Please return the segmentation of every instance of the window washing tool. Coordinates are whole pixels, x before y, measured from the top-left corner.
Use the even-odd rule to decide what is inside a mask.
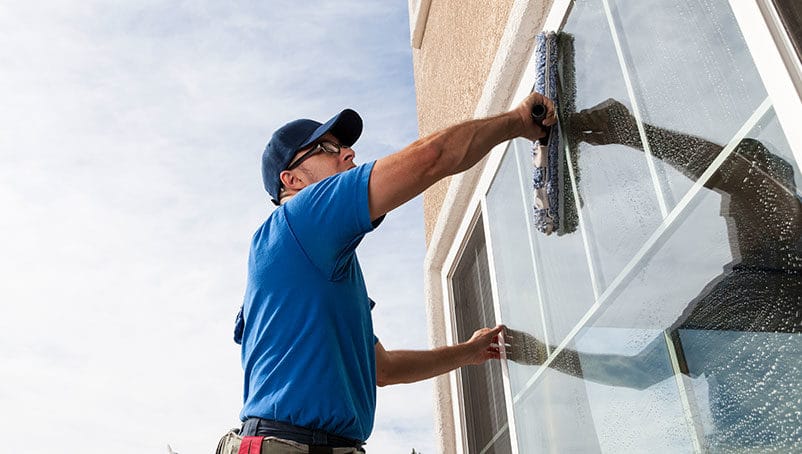
[[[547,235],[552,233],[559,228],[559,176],[561,159],[558,141],[551,137],[555,132],[559,132],[559,123],[553,128],[548,128],[546,137],[535,142],[533,158],[534,173],[533,177],[534,189],[534,219],[536,228]],[[555,109],[559,109],[556,81],[556,59],[557,55],[556,42],[556,37],[554,33],[541,33],[536,38],[536,47],[537,69],[535,90],[553,101]],[[543,127],[542,121],[545,116],[545,105],[534,105],[531,115],[536,124]]]
[[[565,157],[565,151],[561,143],[562,122],[565,115],[560,115],[560,122],[546,130],[546,136],[536,141],[533,153],[534,223],[536,228],[547,235],[556,232],[559,236],[576,231],[578,219]],[[573,38],[568,34],[540,33],[536,38],[536,55],[537,71],[534,90],[551,99],[557,112],[567,113],[574,110],[573,101],[574,91],[573,82]],[[534,105],[531,114],[535,123],[541,126],[546,114],[546,108],[542,105]],[[578,178],[578,169],[573,167],[575,178]],[[577,162],[574,155],[573,165]]]
[[[532,106],[531,116],[536,124],[545,130],[546,134],[544,138],[540,139],[540,140],[544,141],[543,145],[548,145],[548,140],[550,133],[550,127],[546,127],[542,123],[546,116],[547,112],[545,105],[541,104],[536,104]]]

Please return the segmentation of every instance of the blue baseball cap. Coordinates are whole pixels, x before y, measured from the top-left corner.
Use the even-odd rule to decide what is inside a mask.
[[[358,113],[350,109],[345,109],[323,124],[309,119],[298,119],[286,124],[274,132],[262,155],[262,176],[265,189],[272,198],[272,202],[278,206],[281,187],[280,175],[287,167],[296,153],[318,141],[325,133],[330,133],[336,137],[342,145],[350,147],[355,143],[361,134],[363,126],[362,120]]]

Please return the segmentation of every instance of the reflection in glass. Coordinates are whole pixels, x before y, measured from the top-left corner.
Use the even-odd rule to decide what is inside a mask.
[[[518,427],[517,434],[520,453],[548,453],[552,452],[589,453],[600,452],[598,439],[592,414],[591,414],[583,380],[551,369],[547,369],[531,393],[525,399],[515,403],[515,419]]]
[[[534,387],[519,395],[515,405],[516,423],[526,426],[525,432],[544,430],[531,427],[544,421],[550,426],[547,434],[542,433],[519,436],[519,445],[527,452],[536,452],[545,441],[534,439],[546,435],[549,445],[564,448],[581,443],[581,452],[636,452],[653,451],[657,447],[672,452],[689,452],[692,446],[665,342],[659,343],[633,368],[629,356],[636,354],[654,339],[663,339],[662,331],[650,329],[635,329],[595,327],[582,329],[576,338],[576,344],[557,356]],[[508,358],[516,363],[509,368],[522,367],[526,364],[541,364],[545,359],[545,347],[540,341],[526,333],[512,331]]]
[[[740,448],[787,451],[802,449],[802,342],[798,334],[802,333],[802,201],[797,191],[794,165],[772,152],[759,140],[750,138],[742,140],[707,182],[692,207],[660,249],[656,250],[595,325],[668,329],[681,371],[697,380],[693,390],[697,408],[691,408],[698,423],[703,426],[703,448],[716,451]],[[656,362],[665,361],[665,338],[658,336],[635,355],[589,353],[568,348],[552,363],[555,368],[598,383],[643,390],[671,377],[671,369],[653,367]],[[666,163],[697,179],[722,148],[705,140],[650,126],[653,135],[666,142],[686,145],[665,158]],[[621,104],[613,101],[578,115],[575,123],[586,123],[585,131],[597,140],[616,140],[617,132],[593,127],[594,115],[629,115]],[[684,259],[712,248],[720,250],[711,256],[731,259],[707,265],[690,273],[693,265]],[[749,135],[759,138],[774,119],[773,110]],[[689,299],[665,299],[666,289],[680,286],[679,292],[696,295]],[[711,201],[721,205],[717,213],[710,213]],[[700,239],[721,238],[711,246]],[[720,236],[705,230],[721,228]],[[725,223],[714,221],[720,214]],[[643,374],[647,370],[665,372]]]
[[[757,120],[756,109],[768,98],[727,2],[704,0],[609,2],[613,31],[600,0],[576,0],[563,31],[574,35],[574,61],[562,61],[562,98],[573,101],[559,115],[575,171],[582,225],[572,234],[545,237],[525,225],[516,209],[523,197],[527,217],[532,217],[531,143],[514,140],[486,198],[503,323],[510,325],[508,362],[519,452],[692,452],[802,452],[802,175],[773,110]],[[656,197],[663,198],[671,211],[708,169],[713,175],[681,210],[665,220]],[[602,294],[601,307],[556,356],[549,357]],[[733,151],[718,168],[710,168],[725,146]],[[651,151],[657,172],[653,182],[644,148]],[[757,121],[742,141],[735,133]],[[515,156],[520,173],[516,179],[511,156]]]
[[[802,344],[798,333],[681,329],[678,333],[688,371],[691,376],[704,378],[695,382],[693,392],[706,418],[701,418],[704,428],[707,448],[717,451],[750,448],[766,451],[797,452],[802,446],[802,419],[799,414],[802,382]]]
[[[586,258],[584,245],[580,229],[572,233],[561,236],[554,235],[544,236],[531,227],[529,230],[534,252],[537,258],[537,276],[540,292],[543,298],[545,323],[549,338],[553,342],[558,342],[566,336],[594,301],[594,294],[591,277]],[[521,169],[531,169],[532,145],[530,141],[520,139],[513,142],[510,150],[517,157]],[[532,189],[531,177],[525,177],[514,182],[523,186],[526,201],[525,212],[528,219],[533,219],[534,196]]]
[[[642,147],[639,131],[622,124],[616,129],[627,136],[625,141],[596,143],[569,133],[565,138],[571,152],[578,193],[582,203],[581,208],[584,232],[588,239],[598,294],[605,290],[662,220],[656,192],[644,156],[633,153],[628,144]],[[560,113],[560,124],[567,133],[574,130],[572,112],[594,107],[610,96],[628,103],[627,85],[619,63],[607,20],[599,2],[586,2],[578,1],[558,38],[560,42],[560,97],[563,107]],[[564,334],[574,326],[580,317],[566,316],[564,327],[561,320],[554,320],[556,332]],[[565,304],[577,305],[578,300],[549,302],[549,306],[565,308]],[[581,243],[580,233],[564,241]],[[610,118],[614,122],[626,119]],[[570,281],[572,276],[561,276]],[[589,306],[586,301],[583,310]]]
[[[704,137],[716,143],[726,144],[767,95],[728,1],[715,0],[633,1],[610,0],[613,21],[620,40],[622,54],[633,85],[633,89],[643,122],[669,129],[689,132],[694,136]],[[686,193],[692,182],[661,161],[685,147],[681,144],[667,143],[661,140],[653,141],[647,130],[647,136],[652,153],[661,160],[655,162],[663,192],[670,209]],[[694,160],[687,153],[683,159]],[[623,99],[611,94],[606,97]]]

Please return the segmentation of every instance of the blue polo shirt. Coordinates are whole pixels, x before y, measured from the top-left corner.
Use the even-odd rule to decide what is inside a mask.
[[[363,236],[379,223],[371,223],[368,205],[368,182],[374,163],[369,163],[333,176],[307,187],[274,211],[253,237],[248,264],[248,279],[244,302],[241,358],[244,371],[244,406],[239,418],[258,417],[271,419],[365,441],[372,431],[376,399],[375,344],[370,310],[372,305],[355,251]]]

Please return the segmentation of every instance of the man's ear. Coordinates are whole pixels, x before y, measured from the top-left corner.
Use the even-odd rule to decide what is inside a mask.
[[[306,185],[295,173],[291,171],[285,170],[280,173],[280,178],[281,182],[285,188],[296,191],[303,189]]]

